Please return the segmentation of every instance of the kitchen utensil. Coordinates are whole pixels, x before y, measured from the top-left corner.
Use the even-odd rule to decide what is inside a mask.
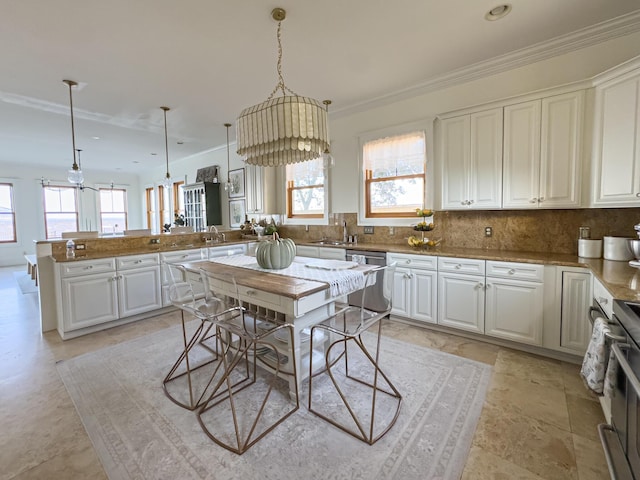
[[[604,256],[605,260],[626,261],[631,260],[633,256],[629,246],[628,238],[621,237],[604,236]]]
[[[628,242],[628,246],[630,250],[634,257],[638,260],[640,260],[640,239],[629,239]]]
[[[578,239],[578,256],[585,258],[600,258],[602,255],[602,239],[598,240],[585,238]]]

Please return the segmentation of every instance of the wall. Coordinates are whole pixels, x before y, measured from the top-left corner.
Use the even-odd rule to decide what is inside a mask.
[[[0,163],[0,181],[14,184],[14,205],[16,212],[16,223],[17,243],[0,244],[0,266],[19,265],[24,263],[23,254],[35,254],[35,241],[45,239],[44,213],[40,178],[50,179],[52,183],[67,184],[65,165],[56,170],[50,167],[22,166]],[[112,181],[119,187],[127,189],[129,205],[128,222],[130,228],[142,228],[142,196],[140,192],[138,175],[130,174],[95,172],[85,170],[85,185],[92,186],[97,184],[108,185]],[[89,222],[94,230],[99,223],[98,217],[97,193],[88,189],[79,194],[79,205],[80,211],[79,222],[82,230],[88,230]]]

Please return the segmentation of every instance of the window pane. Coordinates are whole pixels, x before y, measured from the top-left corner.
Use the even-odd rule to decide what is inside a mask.
[[[0,212],[0,242],[12,242],[16,241],[15,235],[14,224],[14,215]]]
[[[72,212],[76,210],[76,191],[73,187],[71,188],[66,188],[60,189],[60,199],[61,211],[68,212]]]
[[[321,185],[324,184],[324,168],[323,159],[319,158],[314,160],[287,165],[287,180],[292,181],[294,186],[298,187],[303,186]]]
[[[371,182],[370,187],[370,199],[371,213],[393,213],[411,211],[417,208],[422,208],[424,195],[424,189],[422,180],[412,178],[410,179],[398,179],[390,181],[385,181]]]
[[[13,185],[11,184],[0,184],[0,242],[16,242],[15,221],[15,213],[13,203],[12,193]]]
[[[0,184],[0,212],[3,213],[13,212],[12,195],[12,186],[9,184]]]
[[[381,178],[424,173],[425,155],[425,140],[423,132],[415,132],[409,134],[383,138],[366,143],[363,147],[364,169],[371,171],[371,178]]]
[[[116,233],[123,232],[126,227],[126,215],[123,213],[102,213],[101,216],[102,233]]]
[[[324,188],[306,188],[304,189],[293,190],[292,198],[293,202],[292,209],[292,213],[295,215],[324,214]]]
[[[75,213],[46,213],[47,234],[47,238],[60,238],[62,233],[62,232],[73,231],[77,231],[77,217]]]

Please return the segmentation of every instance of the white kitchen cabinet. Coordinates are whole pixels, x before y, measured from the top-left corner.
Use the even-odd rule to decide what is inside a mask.
[[[438,257],[438,324],[451,327],[484,334],[484,290],[485,260],[444,257]]]
[[[119,317],[122,318],[162,308],[160,259],[158,254],[154,253],[120,257],[116,257],[118,294]]]
[[[442,209],[481,209],[500,208],[502,203],[502,165],[503,131],[503,108],[497,108],[489,110],[456,117],[443,119],[441,125],[442,204]]]
[[[247,252],[247,244],[236,244],[234,245],[227,245],[212,247],[208,248],[207,257],[209,259],[221,257],[228,256],[243,254]]]
[[[346,256],[346,249],[340,248],[327,247],[323,247],[304,245],[296,245],[296,255],[304,257],[330,259],[345,260]]]
[[[119,318],[117,290],[117,281],[115,267],[112,272],[82,275],[62,278],[60,282],[59,322],[58,329],[62,337],[67,332],[112,321]]]
[[[538,346],[542,345],[543,339],[544,291],[544,266],[535,264],[497,261],[486,261],[485,296],[485,334],[514,341]]]
[[[592,327],[589,321],[589,308],[591,304],[592,297],[591,292],[591,273],[586,270],[582,271],[562,271],[562,278],[561,328],[560,337],[560,347],[567,348],[573,350],[579,355],[583,355],[588,345],[591,335]]]
[[[255,165],[245,165],[246,184],[245,188],[246,210],[246,214],[265,213],[276,213],[275,196],[276,189],[275,184],[275,168],[267,168]]]
[[[167,306],[172,305],[169,296],[169,287],[171,280],[169,269],[169,267],[165,264],[170,263],[196,262],[207,258],[208,253],[207,249],[201,249],[191,249],[160,253],[161,270],[162,300],[163,306]],[[195,295],[199,297],[204,295],[204,288],[201,281],[197,284],[193,285]]]
[[[396,270],[394,274],[394,296],[392,300],[392,315],[398,316],[429,323],[437,323],[437,257],[403,254],[396,254],[388,253],[387,258],[387,264],[396,263]]]
[[[583,113],[584,91],[577,91],[504,107],[503,189],[503,208],[564,208],[580,206],[582,119]]]
[[[592,178],[592,205],[603,207],[640,207],[640,67],[615,76],[595,88],[594,155]]]

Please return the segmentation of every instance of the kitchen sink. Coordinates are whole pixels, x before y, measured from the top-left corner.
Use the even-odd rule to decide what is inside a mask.
[[[348,245],[348,243],[346,242],[334,240],[320,240],[316,241],[310,242],[317,245],[328,245],[337,246],[344,245]]]

